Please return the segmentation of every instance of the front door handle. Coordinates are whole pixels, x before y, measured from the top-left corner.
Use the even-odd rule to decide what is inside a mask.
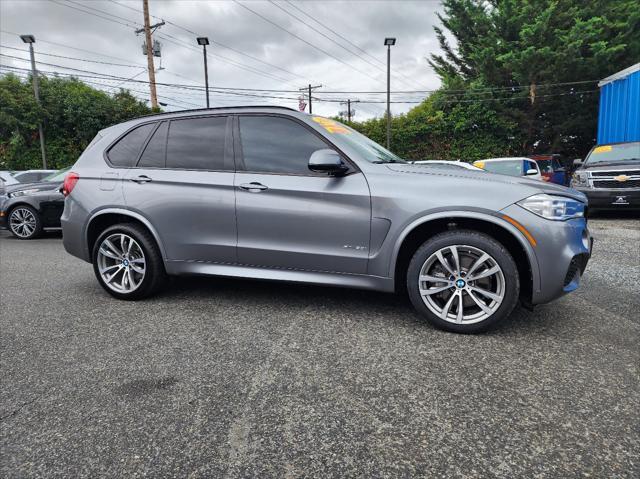
[[[151,178],[145,175],[140,175],[134,178],[130,178],[130,181],[140,184],[151,182],[152,180]]]
[[[268,187],[258,182],[252,182],[250,183],[244,183],[239,185],[240,188],[247,191],[256,192],[268,189]]]

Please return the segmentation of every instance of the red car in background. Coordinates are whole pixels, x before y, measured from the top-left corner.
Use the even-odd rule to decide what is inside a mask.
[[[537,162],[540,169],[543,181],[557,184],[565,186],[568,185],[569,178],[567,174],[566,170],[561,161],[561,155],[557,154],[540,154],[538,155],[531,155],[529,158]]]

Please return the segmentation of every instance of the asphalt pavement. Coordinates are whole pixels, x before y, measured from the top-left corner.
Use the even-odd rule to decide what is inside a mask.
[[[640,477],[640,220],[606,217],[590,221],[596,248],[579,291],[531,312],[518,308],[509,320],[488,335],[464,336],[437,331],[418,318],[402,295],[231,279],[175,278],[159,297],[139,302],[122,302],[109,297],[97,284],[90,265],[64,253],[59,232],[34,241],[19,241],[0,231],[0,477],[339,477]]]

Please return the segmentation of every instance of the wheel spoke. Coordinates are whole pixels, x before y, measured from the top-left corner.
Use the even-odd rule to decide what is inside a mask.
[[[112,252],[101,247],[99,251],[100,253],[101,254],[109,258],[116,260],[120,260],[120,257],[115,254]]]
[[[422,295],[432,295],[438,293],[439,293],[448,289],[452,287],[450,285],[446,285],[446,286],[432,288],[426,289],[421,289],[420,291]]]
[[[471,291],[477,292],[486,297],[494,300],[495,301],[500,302],[503,298],[499,295],[483,289],[479,288],[475,286],[468,286]]]
[[[443,256],[441,251],[436,251],[436,255],[439,261],[451,275],[455,275],[455,273],[451,268],[447,260]]]
[[[108,266],[104,268],[100,268],[99,270],[101,274],[104,274],[114,269],[115,268],[119,268],[123,267],[119,264],[115,264],[115,265]]]
[[[458,307],[456,319],[456,322],[460,324],[462,321],[464,317],[464,313],[463,298],[462,292],[461,290],[458,294],[459,301],[458,302]]]
[[[123,268],[121,265],[118,265],[118,268],[115,273],[114,273],[106,279],[106,283],[108,284],[112,282],[113,280],[119,273]]]
[[[479,267],[486,261],[491,258],[488,254],[484,253],[472,264],[472,265],[467,273],[467,277],[472,276],[473,272]]]
[[[442,283],[446,283],[450,284],[452,282],[447,278],[440,277],[428,275],[420,275],[419,277],[419,281],[422,282],[427,282]]]
[[[116,259],[120,259],[122,256],[122,251],[117,248],[109,239],[105,239],[103,242],[103,246],[106,246],[115,256],[116,254]]]
[[[445,305],[442,309],[440,316],[441,318],[446,320],[449,312],[454,300],[458,295],[457,291],[453,293],[452,294]]]
[[[459,273],[460,271],[460,264],[458,252],[457,247],[454,245],[449,248],[451,252],[454,262],[454,269],[455,273]]]
[[[500,266],[496,265],[483,271],[475,275],[471,276],[467,275],[466,279],[470,281],[474,281],[480,279],[491,276],[500,272]]]
[[[130,266],[133,271],[139,274],[144,274],[145,270],[144,268],[144,264],[143,262],[143,267],[139,267],[133,264],[133,262],[130,262]]]
[[[487,314],[491,314],[493,312],[492,311],[487,305],[474,295],[472,291],[467,291],[468,294],[477,305]]]

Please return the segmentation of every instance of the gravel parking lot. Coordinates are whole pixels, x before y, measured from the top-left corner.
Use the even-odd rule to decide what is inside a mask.
[[[633,218],[601,217],[590,222],[597,244],[580,291],[530,312],[519,308],[500,329],[478,337],[439,332],[419,320],[403,297],[378,293],[241,280],[177,278],[160,297],[136,303],[113,300],[96,283],[91,266],[64,253],[59,232],[36,241],[19,241],[0,231],[0,477],[382,477],[578,477],[640,477],[640,221]]]

